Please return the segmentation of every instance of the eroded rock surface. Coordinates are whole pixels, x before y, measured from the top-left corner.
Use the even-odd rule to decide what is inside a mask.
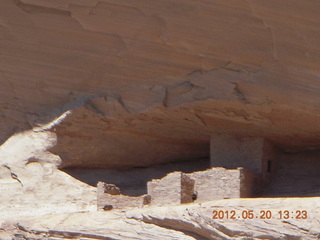
[[[54,0],[5,0],[0,2],[0,45],[1,49],[0,70],[0,142],[4,141],[13,134],[31,128],[53,130],[51,123],[68,113],[61,125],[55,126],[59,141],[53,151],[61,157],[63,166],[127,167],[165,162],[208,155],[209,136],[214,133],[230,133],[234,135],[266,137],[283,149],[293,151],[319,148],[319,83],[318,79],[319,51],[319,5],[315,0],[299,1],[264,1],[240,0],[223,2],[219,1],[160,0],[155,4],[149,1],[130,1],[98,0],[92,1]]]
[[[190,204],[166,207],[148,207],[141,209],[128,209],[123,211],[89,212],[66,214],[60,214],[32,217],[25,219],[12,217],[1,224],[0,236],[4,239],[10,239],[15,236],[15,239],[127,239],[195,239],[199,240],[214,239],[226,240],[235,239],[251,239],[255,240],[270,239],[289,239],[315,240],[320,238],[319,205],[319,198],[299,198],[293,199],[279,198],[269,199],[238,199],[214,201],[201,204]],[[237,219],[213,219],[213,210],[222,211],[236,211]],[[254,219],[244,219],[237,216],[242,216],[242,212],[253,210]],[[308,211],[307,219],[296,219],[296,211]],[[273,216],[269,219],[260,219],[261,211],[271,211]],[[280,219],[278,211],[290,211],[290,219]]]
[[[1,214],[0,220],[4,220],[14,216],[33,216],[56,213],[60,213],[96,210],[96,189],[80,181],[57,169],[58,164],[62,161],[59,157],[54,155],[47,151],[56,141],[56,135],[50,132],[42,132],[36,133],[32,131],[27,131],[13,136],[0,147],[0,198],[1,204],[0,208]]]

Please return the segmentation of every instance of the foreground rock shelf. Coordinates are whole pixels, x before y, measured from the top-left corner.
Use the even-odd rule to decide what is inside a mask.
[[[25,218],[21,217],[17,218],[13,216],[5,220],[1,219],[0,238],[5,239],[110,239],[191,239],[203,240],[210,239],[219,239],[223,240],[238,239],[251,239],[255,240],[270,239],[283,239],[292,240],[296,239],[307,240],[317,240],[320,236],[320,223],[319,219],[320,209],[320,198],[262,198],[260,199],[233,199],[212,201],[199,204],[188,204],[176,206],[138,208],[107,212],[76,212],[68,214],[53,214]],[[213,219],[213,210],[227,212],[236,211],[235,219]],[[285,215],[280,219],[279,211],[289,211],[289,219],[284,219]],[[297,219],[298,213],[306,210],[307,214],[306,219]],[[271,219],[262,219],[264,210],[272,213]],[[250,210],[253,214],[253,219],[243,219]],[[300,217],[304,217],[303,213]]]

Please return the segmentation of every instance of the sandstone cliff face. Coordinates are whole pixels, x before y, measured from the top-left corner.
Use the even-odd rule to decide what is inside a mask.
[[[81,182],[60,170],[68,168],[100,168],[101,172],[120,182],[128,176],[119,177],[120,173],[111,169],[140,167],[129,174],[143,173],[140,168],[158,164],[208,158],[210,135],[215,134],[230,134],[237,137],[259,137],[267,139],[281,150],[279,174],[265,195],[274,196],[275,190],[282,196],[319,196],[318,152],[293,156],[287,153],[320,148],[319,96],[320,30],[319,3],[314,0],[287,0],[283,1],[241,0],[218,1],[164,0],[152,1],[140,0],[0,0],[0,145],[0,225],[0,239],[212,239],[319,239],[319,199],[287,199],[238,201],[228,200],[189,206],[140,209],[108,213],[96,212],[96,188]],[[231,206],[241,210],[258,209],[262,206],[277,211],[290,205],[293,211],[306,209],[312,216],[304,221],[287,220],[243,221],[212,221],[211,207],[225,208]],[[163,173],[156,169],[132,181],[137,182],[145,180]],[[96,176],[89,181],[96,182]]]
[[[156,2],[144,1],[82,0],[41,1],[33,0],[5,0],[0,3],[1,58],[0,63],[0,129],[1,143],[14,133],[41,126],[53,130],[53,126],[48,124],[68,112],[68,117],[55,129],[59,140],[54,152],[62,157],[62,166],[95,166],[114,167],[143,165],[208,155],[209,135],[215,132],[267,137],[286,150],[302,148],[318,148],[319,132],[320,127],[318,119],[319,87],[318,75],[319,55],[319,4],[313,0],[280,2],[275,0],[269,1],[234,0],[225,2],[180,0],[175,2],[163,0]]]

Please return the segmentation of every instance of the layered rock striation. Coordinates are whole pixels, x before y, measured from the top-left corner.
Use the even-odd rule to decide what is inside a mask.
[[[215,133],[227,133],[242,136],[255,136],[267,138],[287,151],[319,148],[318,74],[319,50],[318,42],[319,34],[318,4],[314,0],[285,2],[240,0],[224,2],[218,1],[160,1],[156,4],[146,1],[83,1],[63,0],[59,1],[5,0],[0,3],[1,58],[0,63],[0,141],[2,142],[15,133],[30,129],[44,129],[56,131],[59,140],[53,151],[60,156],[64,167],[129,167],[204,156],[209,154],[209,136]],[[51,123],[68,113],[68,117],[54,128]]]

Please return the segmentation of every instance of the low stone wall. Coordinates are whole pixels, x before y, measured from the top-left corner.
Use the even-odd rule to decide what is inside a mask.
[[[229,170],[219,167],[187,174],[180,172],[173,172],[161,179],[155,179],[147,183],[148,194],[136,197],[122,195],[119,188],[112,184],[108,184],[103,182],[98,182],[98,209],[102,210],[121,209],[131,207],[141,207],[145,205],[154,205],[158,206],[167,205],[177,205],[185,203],[200,202],[198,203],[209,201],[228,198],[248,198],[253,196],[255,188],[259,182],[260,176],[246,169],[242,168]]]
[[[112,184],[108,184],[103,182],[98,182],[97,189],[98,196],[97,197],[97,206],[98,210],[104,210],[121,209],[131,207],[141,207],[150,203],[150,196],[148,195],[144,195],[136,197],[126,196],[127,195],[122,195],[119,188]]]

